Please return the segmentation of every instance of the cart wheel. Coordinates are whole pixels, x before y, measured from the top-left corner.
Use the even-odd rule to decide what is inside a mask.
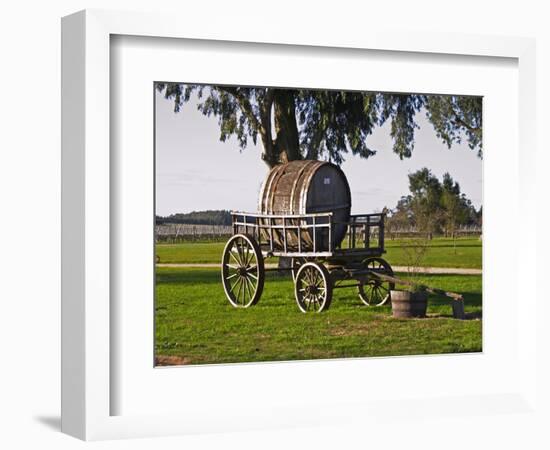
[[[230,238],[226,244],[223,252],[222,267],[222,280],[224,289],[229,302],[235,307],[240,307],[245,308],[256,304],[260,298],[263,290],[265,277],[264,264],[263,256],[259,247],[255,240],[249,236],[241,234],[237,234]]]
[[[321,264],[313,262],[306,262],[300,266],[296,274],[295,287],[295,297],[299,308],[304,313],[309,311],[320,312],[328,309],[330,305],[332,297],[332,281],[329,273],[325,266]]]
[[[300,257],[293,257],[291,260],[291,269],[292,279],[294,283],[296,280],[296,276],[298,271],[301,266],[302,265],[307,262],[306,258]]]
[[[372,277],[367,279],[369,281],[359,280],[358,293],[360,298],[365,305],[370,306],[379,306],[385,304],[390,298],[390,292],[395,287],[394,283],[380,280]],[[362,263],[365,268],[372,272],[376,272],[387,275],[394,276],[393,271],[389,263],[381,258],[376,257],[365,259]]]

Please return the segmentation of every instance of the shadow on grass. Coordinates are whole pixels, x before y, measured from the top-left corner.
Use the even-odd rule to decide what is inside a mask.
[[[481,320],[482,318],[482,311],[476,311],[474,312],[469,312],[465,313],[464,319],[460,319],[463,320]],[[452,319],[455,317],[451,314],[431,313],[427,314],[426,319],[435,319],[448,318]]]
[[[461,293],[464,299],[464,303],[465,307],[482,307],[482,296],[480,293],[462,292]],[[433,295],[429,295],[429,302],[434,305],[440,306],[445,305],[451,305],[454,300],[441,296]]]
[[[464,298],[464,303],[466,307],[469,306],[476,306],[481,307],[482,305],[482,294],[478,293],[471,293],[465,292],[467,293],[462,293],[462,294]]]
[[[221,283],[221,275],[219,269],[211,269],[187,268],[183,270],[176,268],[156,268],[156,284],[206,284]]]
[[[156,284],[212,284],[217,283],[221,285],[221,276],[220,269],[216,268],[156,268]],[[265,280],[267,284],[271,281],[290,281],[291,277],[290,272],[269,271],[266,274]]]

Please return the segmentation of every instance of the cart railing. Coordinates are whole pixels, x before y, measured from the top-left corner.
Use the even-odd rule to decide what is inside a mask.
[[[385,237],[384,233],[385,213],[374,213],[372,214],[365,214],[351,215],[349,221],[344,223],[348,226],[347,233],[347,248],[355,250],[364,249],[369,249],[380,253],[384,253],[384,241]],[[363,245],[360,245],[361,240]]]
[[[384,213],[351,215],[349,222],[335,222],[332,212],[301,214],[265,214],[231,211],[233,234],[245,233],[254,237],[264,252],[273,256],[289,256],[314,257],[332,256],[336,253],[380,254],[384,253]],[[347,229],[347,236],[337,249],[334,240],[335,225],[345,225]]]
[[[331,212],[303,214],[269,214],[238,212],[231,212],[233,230],[233,234],[242,233],[249,234],[255,238],[262,249],[266,249],[272,256],[283,256],[291,254],[295,256],[331,256],[334,249],[334,242],[333,238],[334,232],[333,214]],[[304,242],[303,232],[308,232],[309,243]]]

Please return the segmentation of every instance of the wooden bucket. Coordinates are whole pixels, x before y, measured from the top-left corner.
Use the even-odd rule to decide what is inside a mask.
[[[392,313],[393,317],[400,318],[425,317],[427,308],[427,293],[423,291],[417,292],[413,292],[402,290],[392,290],[390,294],[392,309]]]

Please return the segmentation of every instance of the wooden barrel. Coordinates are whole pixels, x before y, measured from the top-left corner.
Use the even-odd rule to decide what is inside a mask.
[[[391,290],[390,296],[392,308],[392,313],[393,317],[403,318],[420,317],[425,317],[427,308],[427,292],[415,292],[396,290]]]
[[[342,170],[331,163],[313,160],[298,160],[276,166],[270,171],[261,189],[259,199],[259,212],[266,214],[284,215],[332,212],[335,225],[332,237],[334,246],[338,246],[346,235],[347,227],[343,222],[349,221],[351,206],[351,194],[348,182]],[[315,240],[311,230],[302,230],[301,236],[301,251],[312,251],[315,243],[315,251],[327,251],[329,246],[328,228],[318,230],[315,234]],[[298,246],[298,232],[287,232],[287,250],[296,251]],[[278,249],[283,250],[283,242],[282,232],[273,233],[273,243]],[[301,223],[313,224],[313,220],[309,219]],[[268,238],[264,230],[264,238]],[[315,223],[324,222],[320,220]]]

